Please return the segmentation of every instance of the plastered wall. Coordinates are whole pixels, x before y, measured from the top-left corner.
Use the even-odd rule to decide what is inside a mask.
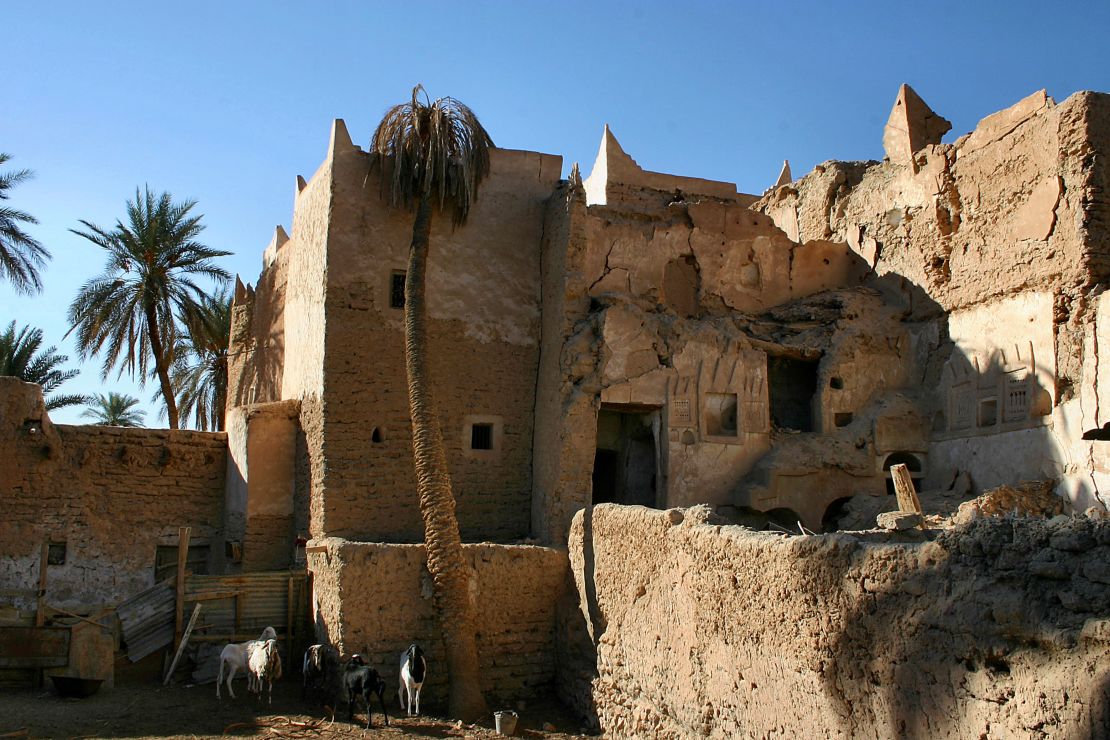
[[[946,532],[931,542],[898,542],[844,534],[794,538],[708,523],[705,510],[661,511],[603,505],[576,516],[570,539],[570,555],[578,602],[560,633],[560,689],[581,710],[595,713],[606,737],[838,737],[842,738],[1097,737],[1110,731],[1110,522],[1079,517],[1054,520],[982,520],[965,529]]]

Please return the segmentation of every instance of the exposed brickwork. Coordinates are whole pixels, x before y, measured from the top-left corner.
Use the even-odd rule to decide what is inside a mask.
[[[37,585],[39,549],[43,539],[67,542],[66,564],[49,567],[48,601],[57,606],[115,603],[153,584],[156,545],[176,543],[179,525],[192,527],[192,542],[209,544],[214,565],[223,560],[222,525],[227,436],[222,433],[53,425],[43,416],[41,388],[0,377],[0,572],[0,583],[6,588],[30,588]],[[25,421],[36,420],[39,433],[29,435]]]

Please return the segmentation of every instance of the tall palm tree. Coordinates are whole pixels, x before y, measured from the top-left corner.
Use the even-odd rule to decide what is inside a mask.
[[[134,408],[140,400],[129,395],[110,392],[106,395],[96,393],[90,403],[90,408],[83,412],[82,417],[94,419],[93,424],[126,427],[138,427],[142,425],[146,412]]]
[[[183,418],[194,414],[194,424],[197,429],[221,431],[225,430],[225,413],[228,373],[228,352],[231,324],[231,295],[225,290],[221,290],[214,296],[203,295],[191,315],[181,317],[187,334],[179,343],[171,373],[172,384],[176,391],[179,412]]]
[[[36,240],[22,230],[20,223],[37,224],[37,220],[28,213],[0,204],[0,277],[7,277],[18,292],[29,293],[41,291],[42,285],[39,270],[50,256],[49,252]],[[8,191],[13,187],[31,178],[33,173],[29,170],[24,169],[0,174],[0,201],[10,199]],[[9,154],[0,153],[0,166],[12,159]]]
[[[119,374],[139,375],[140,384],[151,374],[158,378],[171,429],[178,429],[178,412],[170,376],[179,330],[174,315],[190,316],[206,291],[193,280],[197,277],[209,278],[221,286],[227,283],[230,274],[211,260],[231,253],[210,248],[195,240],[203,229],[200,215],[189,214],[197,202],[190,200],[175,204],[168,192],[157,196],[147,187],[127,204],[127,222],[118,221],[110,231],[83,220],[86,231],[72,230],[107,252],[107,263],[103,274],[84,284],[69,308],[70,331],[77,331],[77,345],[83,359],[104,352],[103,378],[119,363]]]
[[[16,332],[16,322],[12,321],[0,335],[0,376],[10,376],[41,385],[44,395],[51,393],[67,381],[78,375],[79,370],[61,370],[58,366],[68,361],[68,356],[56,354],[56,347],[52,346],[41,349],[43,335],[41,329],[24,326]],[[45,404],[48,411],[68,406],[87,403],[87,396],[75,394],[63,394],[46,397]]]
[[[450,689],[449,706],[452,715],[469,721],[485,713],[485,703],[480,686],[474,615],[469,602],[467,567],[463,555],[443,440],[428,374],[425,293],[425,277],[432,220],[435,213],[449,214],[455,227],[464,225],[480,184],[489,171],[489,150],[494,144],[471,109],[451,97],[429,101],[421,85],[414,88],[411,101],[389,109],[376,129],[371,144],[374,166],[381,169],[383,195],[391,205],[415,213],[405,286],[405,352],[418,498],[424,523],[428,568],[434,584],[447,651]]]

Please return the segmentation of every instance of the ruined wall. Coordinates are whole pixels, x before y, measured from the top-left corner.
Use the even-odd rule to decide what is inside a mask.
[[[118,602],[154,584],[156,546],[177,544],[179,526],[191,526],[191,545],[209,546],[208,566],[217,567],[223,560],[222,525],[227,437],[222,433],[136,429],[114,427],[53,425],[45,413],[40,386],[0,377],[0,507],[4,511],[0,527],[0,589],[37,588],[41,542],[65,543],[65,564],[48,566],[47,602],[52,605],[71,609]]]
[[[328,538],[311,542],[310,547],[326,546],[326,552],[311,552],[308,557],[314,585],[314,608],[319,638],[336,647],[344,656],[359,651],[382,675],[389,686],[397,685],[399,657],[412,641],[419,643],[426,653],[430,672],[422,694],[422,707],[445,707],[447,694],[446,654],[432,600],[432,587],[423,546],[362,543]],[[473,589],[483,687],[487,699],[511,702],[547,693],[555,677],[555,607],[567,578],[566,551],[536,546],[464,545],[464,553],[476,578]]]
[[[928,542],[899,542],[842,534],[796,538],[708,524],[704,510],[655,512],[635,507],[600,506],[575,518],[569,553],[581,608],[573,616],[578,625],[564,625],[560,650],[560,689],[584,711],[594,710],[607,737],[869,737],[1102,736],[1110,731],[1110,521],[1084,518],[982,520]]]
[[[532,425],[539,346],[539,249],[545,203],[559,177],[560,158],[528,152],[493,150],[490,171],[465,227],[457,229],[440,217],[433,224],[427,282],[431,376],[437,399],[463,538],[505,541],[528,536],[530,527]],[[323,487],[314,491],[312,532],[383,541],[418,542],[424,532],[416,503],[403,349],[402,309],[391,307],[393,277],[406,271],[412,215],[388,208],[381,200],[376,174],[367,179],[369,156],[349,143],[336,150],[334,199],[329,222],[323,405]],[[472,426],[489,424],[493,449],[472,449]]]
[[[958,471],[970,472],[977,489],[1048,474],[1061,480],[1059,491],[1081,509],[1098,502],[1098,464],[1080,437],[1092,428],[1097,357],[1096,298],[1109,272],[1102,189],[1108,174],[1099,154],[1108,150],[1110,103],[1104,94],[1076,93],[1058,106],[1042,91],[982,120],[973,132],[945,145],[935,133],[911,156],[900,138],[925,133],[934,115],[927,107],[907,116],[908,131],[887,128],[888,161],[865,163],[826,162],[802,180],[772,189],[756,206],[799,240],[820,238],[846,242],[875,268],[874,284],[894,302],[904,303],[918,349],[926,348],[916,380],[928,391],[923,401],[935,437],[928,455],[927,485],[947,485]]]

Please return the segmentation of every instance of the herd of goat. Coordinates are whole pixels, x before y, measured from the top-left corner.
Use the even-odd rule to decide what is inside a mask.
[[[248,681],[248,690],[261,698],[265,683],[268,701],[272,703],[272,684],[281,678],[282,666],[274,628],[268,626],[258,639],[226,645],[221,652],[216,690],[217,698],[221,698],[221,685],[225,679],[230,698],[235,698],[232,681],[238,671],[245,673]],[[367,709],[367,729],[371,726],[371,696],[377,695],[386,726],[390,723],[384,699],[385,682],[374,668],[366,664],[361,655],[355,653],[344,663],[341,678],[341,689],[348,703],[348,721],[352,721],[357,699],[362,699]],[[413,643],[401,655],[400,660],[398,696],[400,704],[408,716],[420,716],[420,689],[425,681],[427,667],[422,649]],[[324,645],[316,644],[306,650],[303,663],[302,698],[308,698],[309,691],[317,694],[326,704],[328,649]]]

